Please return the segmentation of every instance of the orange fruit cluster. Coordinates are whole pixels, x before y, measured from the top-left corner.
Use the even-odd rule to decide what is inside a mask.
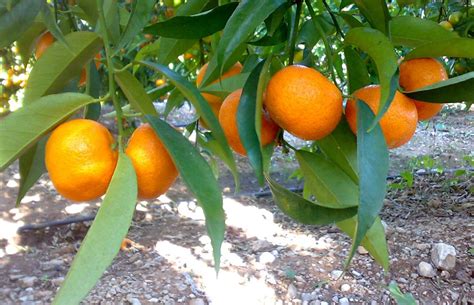
[[[87,201],[96,199],[105,194],[108,187],[116,166],[118,154],[114,147],[114,140],[108,129],[96,121],[85,119],[75,119],[59,125],[52,133],[46,144],[45,157],[45,163],[52,182],[58,192],[66,198],[75,201]],[[145,124],[136,129],[130,138],[126,151],[133,164],[137,176],[138,190],[138,198],[143,199],[152,199],[166,192],[179,175],[171,158],[161,142],[149,125]]]

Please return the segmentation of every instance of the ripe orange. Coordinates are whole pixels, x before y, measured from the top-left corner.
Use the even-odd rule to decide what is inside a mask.
[[[237,116],[238,106],[240,102],[240,98],[242,93],[242,89],[238,89],[227,96],[227,97],[222,104],[219,114],[219,121],[231,148],[238,153],[242,155],[247,155],[246,151],[240,139],[237,123]],[[270,118],[267,113],[263,112],[262,115],[261,141],[263,146],[267,145],[273,142],[278,134],[279,128]]]
[[[207,93],[201,93],[204,98],[210,105],[213,111],[217,116],[223,100],[221,97]],[[221,76],[220,80],[228,78],[238,74],[242,71],[242,66],[238,61],[228,70]],[[196,80],[196,84],[198,87],[201,83],[204,77],[208,67],[208,62],[202,66],[197,76]],[[207,128],[205,123],[201,120],[202,125]],[[212,82],[212,84],[219,82],[219,79]]]
[[[166,84],[166,80],[164,79],[158,79],[155,81],[155,85],[158,87],[162,86]]]
[[[402,88],[407,91],[415,90],[448,79],[447,73],[443,65],[435,59],[431,58],[419,58],[402,62],[400,66],[400,76],[399,83]],[[444,104],[436,103],[430,103],[414,100],[418,113],[418,120],[428,120],[437,114],[442,108]]]
[[[138,197],[141,199],[152,199],[166,192],[178,176],[178,172],[170,156],[151,126],[145,123],[136,129],[129,140],[128,145],[125,152],[131,159],[137,175],[138,191]]]
[[[55,40],[55,39],[51,33],[50,32],[46,32],[42,35],[41,35],[36,44],[36,49],[35,53],[36,59],[39,59],[45,51]]]
[[[85,119],[75,119],[62,124],[53,131],[47,142],[45,153],[45,164],[53,184],[59,193],[66,198],[75,201],[86,201],[95,199],[105,194],[115,169],[117,161],[117,152],[112,147],[114,140],[109,131],[102,125],[96,121]]]
[[[79,86],[84,86],[86,83],[87,78],[86,69],[84,69],[86,68],[82,69],[80,78],[79,82]],[[95,57],[95,63],[96,69],[99,69],[100,65],[101,55],[99,52]]]
[[[265,105],[272,119],[281,127],[299,138],[306,140],[317,140],[323,138],[331,133],[339,123],[342,112],[342,97],[341,93],[337,87],[323,75],[314,69],[298,65],[293,65],[282,69],[275,74],[270,80],[266,92]]]
[[[388,148],[396,148],[408,142],[415,133],[417,124],[417,110],[412,100],[400,92],[396,92],[395,96],[387,111],[380,120],[380,125],[386,141]],[[372,85],[360,89],[354,92],[354,96],[364,101],[376,115],[379,107],[381,92],[379,85]],[[357,112],[355,100],[349,98],[345,110],[345,114],[350,127],[355,134],[357,133]]]

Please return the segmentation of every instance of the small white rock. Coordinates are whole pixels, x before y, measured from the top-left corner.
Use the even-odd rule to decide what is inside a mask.
[[[344,298],[346,297],[339,299],[339,304],[342,305],[349,305],[350,303],[348,299],[349,298]]]
[[[339,270],[333,270],[331,273],[331,278],[335,280],[337,280],[343,273],[343,271]]]
[[[363,255],[368,254],[368,251],[362,246],[358,246],[357,251],[359,254]]]
[[[201,298],[195,298],[197,299],[193,299],[189,301],[189,305],[205,305],[205,301]]]
[[[274,262],[276,258],[275,257],[272,253],[268,252],[263,252],[259,257],[259,262],[265,264],[273,263]]]
[[[448,271],[454,269],[456,262],[456,251],[454,247],[450,245],[443,243],[438,243],[433,246],[431,253],[431,259],[436,268]]]
[[[288,287],[288,289],[287,294],[290,299],[296,299],[298,295],[298,292],[296,288],[293,284],[290,284]]]
[[[422,261],[422,262],[419,263],[418,268],[418,272],[421,276],[429,278],[435,277],[436,273],[434,269],[431,264]]]
[[[346,292],[350,290],[351,288],[349,284],[342,284],[340,288],[340,289],[342,292]]]
[[[329,303],[324,301],[323,301],[319,304],[322,305],[329,305]]]
[[[38,278],[33,276],[29,276],[27,277],[21,278],[20,281],[19,280],[21,286],[25,288],[34,286],[35,282],[39,279]]]

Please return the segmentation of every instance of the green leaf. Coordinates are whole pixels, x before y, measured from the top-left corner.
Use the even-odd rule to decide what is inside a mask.
[[[151,25],[145,28],[143,32],[164,37],[180,39],[197,39],[211,35],[223,29],[226,23],[239,3],[233,2],[227,4],[217,7],[209,11],[190,16],[176,16],[168,20]]]
[[[439,42],[458,37],[456,33],[447,30],[437,23],[428,19],[423,19],[411,16],[401,16],[397,17],[394,17],[390,22],[391,39],[394,45],[410,47],[417,47],[430,42]]]
[[[412,91],[403,93],[413,99],[434,103],[449,103],[470,102],[474,101],[474,96],[473,92],[474,84],[474,71],[443,81]]]
[[[205,216],[207,232],[211,240],[216,273],[220,267],[221,246],[224,239],[225,225],[225,216],[221,191],[210,166],[189,141],[176,130],[163,121],[156,117],[145,115],[146,119],[154,129],[158,136],[165,146],[180,173],[182,179],[196,198],[203,210]]]
[[[381,97],[377,115],[370,126],[370,129],[374,128],[376,123],[379,121],[390,105],[393,98],[398,87],[398,72],[397,56],[391,43],[383,33],[375,29],[358,27],[350,30],[346,36],[345,40],[345,44],[353,45],[359,48],[368,54],[374,61],[377,68],[379,81],[381,86]]]
[[[29,58],[30,58],[37,39],[40,35],[45,30],[45,26],[43,22],[34,21],[29,28],[25,31],[21,37],[19,37],[16,43],[17,44],[17,48],[23,63],[25,66],[28,62]]]
[[[398,305],[414,305],[418,304],[416,300],[411,293],[402,293],[395,281],[393,281],[389,284],[388,289],[391,295],[395,300]]]
[[[256,125],[257,111],[257,104],[258,94],[263,92],[258,92],[258,87],[261,73],[265,63],[265,61],[261,61],[254,69],[251,73],[244,86],[238,107],[237,116],[237,125],[240,139],[246,151],[251,165],[257,177],[258,183],[262,186],[264,182],[263,169],[263,161],[261,144]],[[268,63],[267,65],[267,72],[268,70]]]
[[[97,1],[98,0],[77,0],[77,4],[79,8],[81,8],[84,13],[84,16],[82,16],[87,22],[93,26],[95,26],[98,18]]]
[[[69,52],[71,52],[71,50],[68,45],[62,32],[58,25],[56,20],[54,16],[51,12],[51,7],[45,1],[41,9],[41,15],[42,19],[48,30],[56,39],[67,47]]]
[[[348,266],[357,248],[361,243],[368,231],[373,225],[382,207],[386,192],[386,179],[388,172],[389,159],[387,146],[379,123],[369,132],[367,132],[370,122],[373,121],[373,114],[369,107],[361,100],[357,100],[357,150],[359,185],[359,204],[357,216],[357,223],[352,246],[346,266]]]
[[[223,31],[223,34],[216,51],[217,61],[217,66],[222,68],[219,70],[224,72],[224,68],[228,65],[230,60],[239,52],[238,47],[243,44],[260,24],[274,11],[287,2],[284,0],[263,0],[259,1],[241,1],[229,19]]]
[[[174,86],[169,84],[165,84],[165,85],[158,87],[156,87],[148,91],[147,92],[148,96],[154,101],[159,99],[166,94],[174,89]]]
[[[372,27],[380,31],[385,34],[389,34],[389,24],[390,16],[385,0],[354,0],[354,2],[361,12],[366,18]]]
[[[248,44],[256,46],[275,46],[283,43],[287,41],[289,31],[288,27],[286,23],[281,23],[280,27],[278,27],[276,31],[271,35],[267,34],[263,37],[255,41],[248,42]]]
[[[3,143],[0,147],[0,171],[2,171],[17,158],[29,148],[33,146],[43,135],[52,129],[59,123],[82,107],[93,102],[93,98],[87,95],[76,93],[63,93],[61,94],[51,95],[41,98],[32,104],[21,108],[3,118],[0,125],[0,143]]]
[[[29,29],[39,12],[43,2],[38,0],[11,0],[11,10],[5,5],[0,8],[0,49],[8,46],[18,39]]]
[[[312,20],[306,20],[303,24],[298,34],[297,39],[297,43],[305,43],[305,47],[311,49],[320,41],[322,37],[320,33],[316,28]],[[318,22],[322,29],[322,32],[329,36],[335,32],[335,27],[326,20],[322,15],[318,15],[316,18]]]
[[[352,93],[357,90],[370,84],[371,82],[369,73],[367,69],[367,65],[361,57],[357,51],[350,47],[344,47],[344,53],[346,61],[348,80],[349,93]]]
[[[46,170],[44,161],[45,151],[45,145],[48,137],[45,137],[32,147],[25,153],[19,158],[19,162],[20,184],[16,202],[17,207],[28,191],[37,181]]]
[[[163,114],[164,118],[167,118],[170,112],[176,108],[178,108],[182,106],[185,100],[184,96],[181,93],[178,89],[174,88],[170,93],[166,101],[166,104],[165,109]]]
[[[228,78],[223,79],[220,81],[199,89],[201,92],[205,92],[222,97],[226,96],[232,92],[243,87],[249,77],[250,73],[240,73]]]
[[[468,38],[455,38],[447,40],[441,41],[437,41],[429,43],[424,44],[416,48],[410,52],[405,56],[405,60],[416,58],[433,57],[438,57],[445,56],[449,57],[470,58],[474,58],[474,39]]]
[[[343,208],[357,206],[358,202],[358,185],[339,167],[334,163],[320,154],[313,153],[302,150],[297,150],[296,156],[305,180],[305,187],[307,183],[309,193],[315,196],[317,202],[324,206],[331,208]]]
[[[213,133],[215,137],[225,154],[227,159],[233,160],[232,152],[229,147],[224,133],[208,102],[201,95],[195,85],[191,83],[175,72],[165,66],[147,61],[141,61],[139,63],[164,74],[175,86],[193,105],[198,113]],[[236,173],[235,176],[237,176],[237,168],[234,160],[231,162],[230,170]]]
[[[142,28],[146,25],[150,18],[151,13],[156,1],[154,0],[138,0],[132,2],[133,7],[131,15],[129,19],[126,27],[122,35],[119,43],[115,48],[117,52],[129,43],[141,32]]]
[[[68,34],[65,38],[71,50],[68,50],[63,44],[56,42],[49,47],[35,64],[29,76],[25,90],[25,94],[23,102],[27,105],[44,95],[59,92],[72,79],[79,76],[85,65],[98,53],[102,46],[102,42],[97,34],[90,32],[75,32]],[[70,53],[72,49],[74,53]]]
[[[343,117],[337,127],[331,134],[320,140],[315,141],[326,157],[336,164],[358,185],[357,162],[357,149],[356,138],[350,129],[346,119]]]
[[[120,21],[119,8],[117,0],[102,0],[105,19],[106,24],[105,29],[107,31],[109,38],[111,42],[114,46],[118,45],[120,38]],[[96,30],[97,33],[103,33],[102,26],[99,21]]]
[[[94,221],[87,233],[62,285],[55,298],[52,304],[79,304],[87,295],[113,260],[118,253],[122,242],[126,235],[131,224],[135,209],[137,194],[137,181],[135,172],[131,161],[125,153],[120,153],[117,165],[104,199],[98,211]]]
[[[299,195],[284,188],[268,176],[265,177],[270,187],[274,199],[277,205],[283,213],[302,224],[321,225],[331,224],[354,216],[357,211],[357,207],[346,208],[342,209],[330,208],[318,205],[305,199]]]
[[[91,61],[88,68],[86,72],[88,73],[86,87],[86,92],[91,96],[95,98],[99,98],[101,91],[101,85],[100,76],[94,61]],[[98,120],[101,114],[101,103],[94,103],[86,106],[84,112],[84,117],[88,119],[94,120]]]
[[[363,27],[364,25],[355,17],[352,14],[344,12],[343,12],[336,14],[339,16],[348,24],[350,28]]]
[[[368,231],[361,244],[370,254],[375,260],[379,264],[387,271],[389,270],[389,261],[388,248],[385,235],[384,227],[379,217],[377,217],[373,225]],[[344,232],[353,239],[357,223],[357,217],[355,216],[353,217],[336,223],[340,230]]]
[[[142,85],[131,73],[126,70],[124,70],[115,73],[114,76],[116,81],[122,90],[122,91],[134,109],[142,113],[143,115],[147,114],[154,115],[158,115],[151,99],[146,92]]]

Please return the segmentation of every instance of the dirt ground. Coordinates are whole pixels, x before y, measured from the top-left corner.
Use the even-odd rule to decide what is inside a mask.
[[[177,181],[170,191],[156,200],[139,202],[128,237],[135,243],[129,250],[121,252],[88,297],[84,304],[304,304],[394,304],[386,286],[394,280],[403,292],[410,292],[422,304],[474,304],[474,267],[473,176],[471,171],[458,176],[447,169],[472,166],[463,159],[474,151],[474,114],[449,110],[429,124],[421,124],[416,135],[408,145],[392,151],[391,174],[397,174],[406,169],[418,170],[426,163],[414,162],[424,156],[446,172],[442,174],[416,175],[413,187],[390,188],[381,218],[385,221],[390,254],[391,268],[386,274],[363,250],[357,254],[348,273],[337,279],[350,246],[350,239],[331,226],[316,227],[297,224],[278,211],[271,197],[255,197],[253,193],[261,191],[246,161],[239,158],[242,174],[242,193],[234,194],[232,180],[229,173],[223,169],[220,181],[224,191],[224,206],[227,216],[227,230],[223,249],[222,268],[217,279],[212,264],[210,241],[205,232],[203,214],[181,181]],[[31,189],[19,208],[14,207],[19,180],[18,167],[14,165],[0,175],[0,278],[0,304],[49,304],[61,283],[90,224],[85,222],[20,233],[16,232],[22,225],[93,214],[100,202],[71,203],[58,196],[46,175]],[[441,273],[438,269],[434,278],[421,277],[416,268],[421,261],[430,262],[430,252],[433,245],[442,241],[455,247],[457,254],[455,270]],[[295,157],[278,152],[272,160],[272,171],[279,181],[289,186],[301,186],[301,182],[288,178],[295,169]]]

